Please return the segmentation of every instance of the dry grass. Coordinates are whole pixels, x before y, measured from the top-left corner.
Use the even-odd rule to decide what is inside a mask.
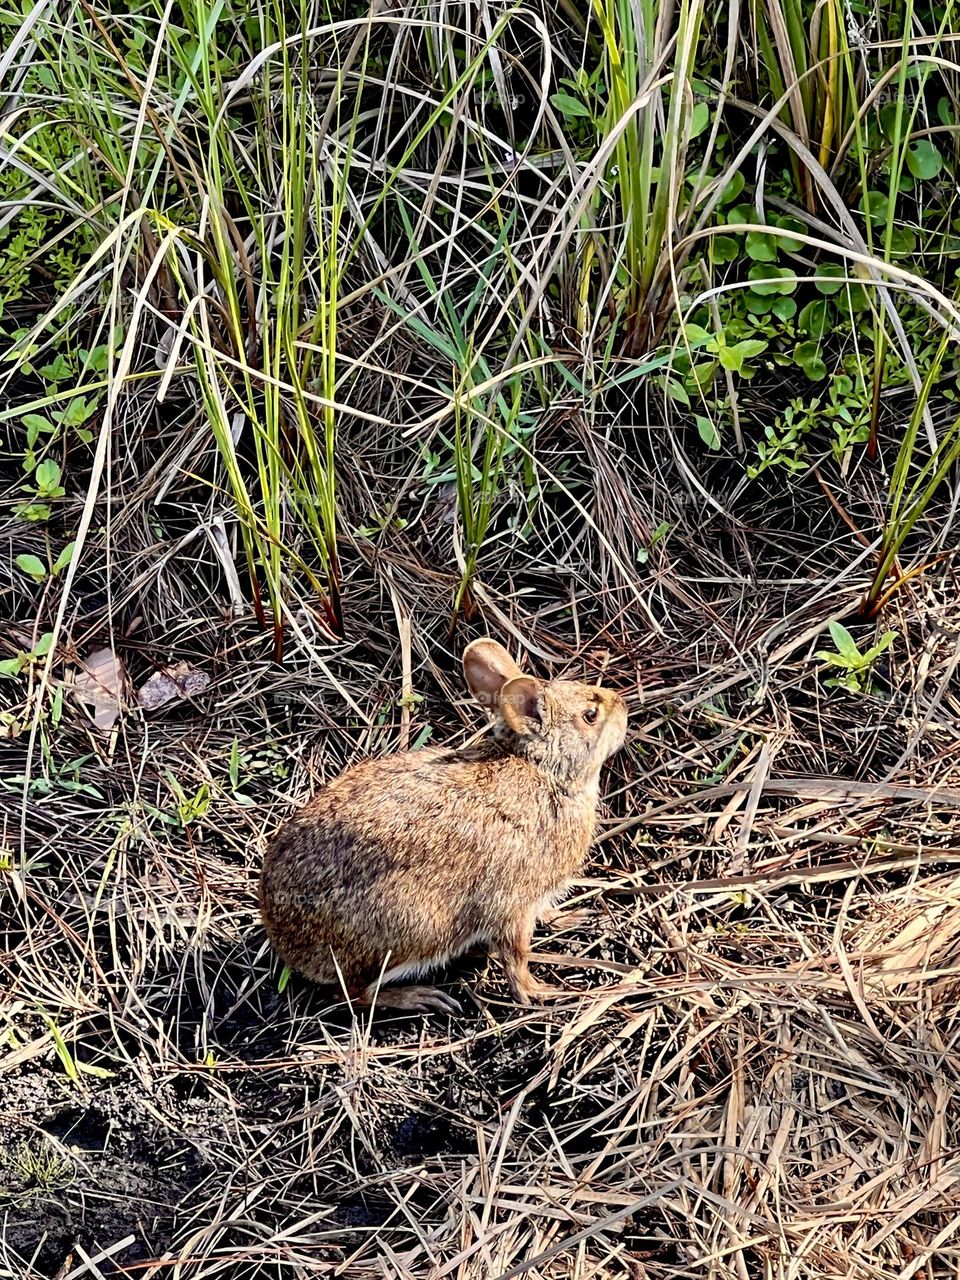
[[[824,622],[854,605],[871,568],[857,539],[812,478],[787,510],[718,473],[709,479],[718,507],[687,497],[677,460],[653,440],[642,460],[624,423],[586,434],[576,415],[557,413],[540,428],[544,460],[583,469],[589,523],[562,506],[504,560],[496,537],[480,558],[477,620],[444,638],[458,575],[438,493],[405,495],[411,522],[371,553],[361,539],[344,551],[344,645],[299,630],[282,670],[270,661],[270,636],[223,610],[210,525],[218,510],[185,473],[156,470],[186,513],[179,543],[157,546],[150,531],[141,457],[117,464],[113,544],[101,541],[55,672],[112,634],[135,685],[160,664],[183,659],[214,676],[196,702],[125,717],[101,736],[67,697],[52,759],[91,759],[41,787],[7,786],[5,842],[17,859],[2,873],[0,1120],[4,1143],[0,1276],[206,1277],[682,1277],[949,1277],[960,1267],[957,998],[960,921],[956,688],[960,611],[949,567],[903,585],[887,618],[901,633],[879,676],[886,700],[827,690],[813,652],[825,644]],[[451,976],[466,1013],[453,1020],[352,1017],[294,978],[282,993],[255,914],[253,888],[263,830],[348,760],[421,738],[457,741],[477,723],[456,678],[456,653],[478,629],[521,637],[538,669],[580,669],[624,688],[634,705],[633,739],[610,773],[604,835],[575,897],[591,924],[541,940],[541,962],[570,992],[555,1009],[512,1008],[497,969],[468,961]],[[356,436],[354,492],[384,502],[394,480],[382,465],[391,441]],[[867,471],[823,477],[856,524],[877,500]],[[667,546],[625,575],[635,530],[671,523]],[[205,788],[208,807],[184,820],[178,806]],[[27,761],[25,733],[3,745],[7,758]]]
[[[882,613],[899,635],[876,669],[877,696],[830,689],[820,662],[830,619],[845,618],[867,648],[874,627],[850,621],[874,571],[893,461],[912,403],[885,389],[878,460],[859,449],[793,478],[769,471],[749,483],[742,456],[709,452],[605,334],[619,250],[603,260],[584,224],[616,131],[576,162],[555,114],[556,153],[516,157],[510,133],[457,134],[479,84],[407,93],[387,141],[366,95],[349,199],[351,266],[336,286],[335,420],[337,565],[312,560],[339,589],[345,638],[334,639],[311,582],[299,575],[273,598],[284,609],[284,664],[254,614],[225,457],[253,484],[264,387],[275,386],[275,439],[288,447],[296,404],[323,401],[304,361],[325,348],[291,310],[274,383],[249,351],[278,332],[270,258],[251,231],[291,224],[272,83],[246,48],[232,84],[246,113],[219,138],[242,158],[252,205],[214,272],[211,240],[146,252],[130,170],[110,177],[129,222],[98,231],[112,307],[130,320],[89,454],[70,442],[68,484],[52,525],[2,518],[0,661],[56,628],[53,687],[99,647],[113,648],[127,677],[124,714],[103,733],[67,690],[58,718],[41,662],[0,685],[0,1279],[295,1280],[328,1275],[354,1280],[614,1280],[942,1280],[960,1275],[960,840],[959,597],[951,553],[956,478],[948,476],[906,549],[931,568],[900,583]],[[608,774],[603,835],[573,899],[590,923],[539,940],[539,962],[569,995],[550,1009],[514,1008],[496,967],[468,960],[446,977],[465,1007],[458,1019],[359,1017],[294,977],[284,988],[255,913],[254,889],[264,832],[348,761],[426,741],[459,742],[479,724],[456,673],[463,645],[484,631],[516,646],[539,673],[579,672],[622,688],[633,709],[631,740]],[[431,55],[450,67],[466,21],[472,49],[487,40],[485,5],[427,26],[374,5],[387,97]],[[854,219],[822,166],[807,181],[838,227],[809,215],[797,262],[807,277],[838,253],[955,314],[932,283],[868,260]],[[514,461],[486,485],[474,566],[456,483],[426,477],[431,449],[450,467],[452,424],[464,402],[469,431],[455,461],[467,472],[496,432],[535,458],[535,486]],[[128,91],[93,60],[72,101],[104,151],[171,106],[167,92]],[[739,384],[735,436],[754,442],[792,393],[789,374]],[[210,675],[205,691],[150,713],[133,707],[133,690],[177,662]],[[709,221],[691,206],[683,226],[668,226],[653,281],[661,298]],[[194,97],[163,155],[202,171],[212,134]],[[51,558],[50,530],[87,541],[69,576],[32,581],[13,556]],[[290,555],[310,555],[289,485],[262,485]],[[157,305],[144,274],[126,270],[130,260],[183,271],[175,306]],[[396,190],[424,251],[371,218],[386,187]],[[354,58],[318,43],[318,101]],[[13,426],[2,497],[9,507],[24,480]],[[263,101],[269,184],[262,185],[251,104]],[[744,164],[776,110],[764,97],[755,132],[724,172]],[[877,290],[908,367],[911,344],[891,296]],[[63,15],[64,30],[93,47],[85,5]],[[575,26],[540,60],[578,55]],[[649,136],[662,133],[662,102],[642,104]],[[484,220],[493,208],[510,229],[509,254]],[[516,49],[541,40],[519,10]],[[497,407],[522,385],[523,422]],[[64,300],[23,303],[29,325]],[[70,70],[54,23],[47,56]],[[209,409],[222,397],[222,440],[212,438]],[[313,307],[330,284],[313,262]],[[16,367],[7,363],[3,394],[18,396]],[[454,360],[450,330],[469,312]],[[179,177],[150,191],[182,196]],[[116,317],[95,312],[100,339]]]

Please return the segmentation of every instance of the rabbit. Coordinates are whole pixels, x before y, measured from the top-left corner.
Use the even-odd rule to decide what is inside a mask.
[[[259,887],[260,912],[272,945],[287,965],[320,984],[341,984],[352,1001],[409,1011],[460,1011],[454,999],[432,986],[387,984],[419,977],[483,943],[499,956],[515,999],[525,1005],[560,993],[535,981],[527,967],[536,920],[546,917],[584,864],[594,832],[601,765],[624,744],[628,710],[622,696],[609,689],[567,681],[543,681],[523,673],[502,645],[485,637],[468,644],[461,659],[468,690],[493,716],[493,736],[468,749],[428,748],[357,763],[332,780],[282,826],[267,846]]]

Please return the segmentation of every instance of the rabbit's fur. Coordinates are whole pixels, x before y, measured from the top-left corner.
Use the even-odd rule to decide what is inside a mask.
[[[340,984],[359,1002],[409,1009],[456,1008],[455,1002],[432,987],[386,987],[396,979],[417,977],[483,942],[500,956],[516,999],[523,1003],[550,993],[529,975],[528,960],[533,929],[582,867],[594,834],[600,766],[623,745],[628,714],[622,697],[608,689],[566,681],[542,682],[522,673],[502,646],[487,638],[470,644],[462,657],[468,687],[494,718],[493,738],[471,749],[430,748],[363,762],[347,769],[318,792],[269,842],[260,883],[260,906],[269,938],[286,964],[319,983]]]

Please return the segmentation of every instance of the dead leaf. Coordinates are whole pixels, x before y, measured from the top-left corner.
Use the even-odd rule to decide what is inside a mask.
[[[123,661],[108,648],[95,651],[82,660],[81,668],[75,675],[72,688],[77,698],[85,705],[97,728],[105,732],[111,729],[121,712],[123,704],[123,692],[126,685],[126,676]]]
[[[7,738],[12,739],[18,737],[22,731],[23,727],[22,723],[12,712],[2,711],[0,714],[0,739]]]
[[[138,690],[137,699],[140,706],[146,710],[154,710],[171,702],[196,697],[204,692],[211,682],[210,674],[191,667],[187,662],[182,661],[169,668],[155,672]]]

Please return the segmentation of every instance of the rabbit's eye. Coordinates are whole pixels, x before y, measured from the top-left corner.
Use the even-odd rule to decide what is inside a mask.
[[[587,723],[592,725],[597,721],[599,713],[598,708],[594,706],[584,711],[583,716],[583,720]]]

